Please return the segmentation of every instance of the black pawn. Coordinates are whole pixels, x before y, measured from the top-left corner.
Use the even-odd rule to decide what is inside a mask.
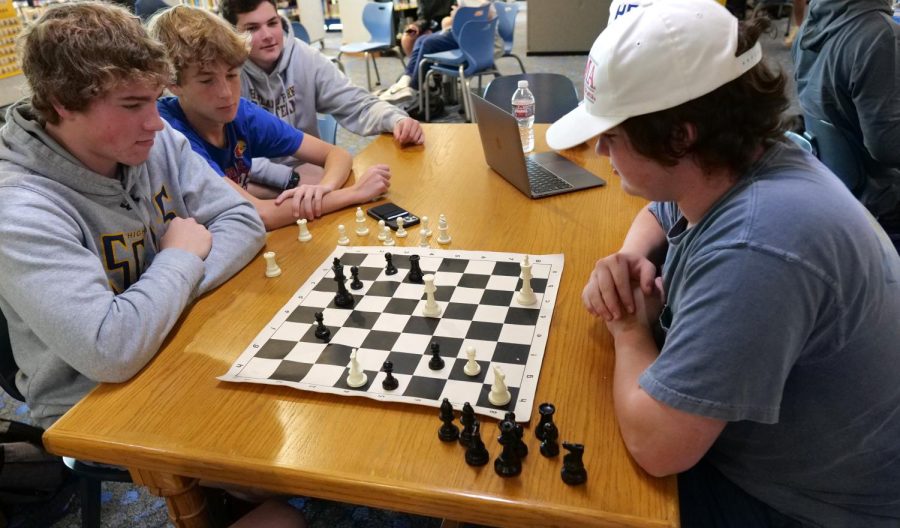
[[[383,363],[382,369],[386,375],[382,382],[382,386],[384,390],[391,391],[397,389],[399,385],[399,381],[392,374],[393,370],[393,366],[392,361],[388,360]]]
[[[352,266],[350,269],[352,280],[350,284],[350,288],[354,290],[358,290],[363,287],[363,283],[359,279],[359,268],[356,266]]]
[[[511,477],[519,475],[522,469],[521,460],[517,453],[516,447],[518,440],[515,431],[515,424],[506,420],[500,421],[500,428],[501,432],[498,438],[499,443],[503,446],[503,450],[494,463],[495,472],[502,477]]]
[[[480,436],[480,424],[477,419],[473,422],[470,442],[465,454],[466,463],[472,466],[484,466],[489,460],[490,456]]]
[[[410,265],[410,269],[407,277],[410,282],[419,284],[423,283],[423,273],[419,263],[420,259],[419,255],[411,255],[409,258]]]
[[[543,441],[544,439],[545,425],[548,423],[552,423],[555,410],[555,406],[550,403],[543,403],[539,405],[540,422],[535,430],[535,435],[537,439]]]
[[[398,270],[394,265],[392,261],[392,257],[391,253],[385,253],[386,266],[385,271],[385,275],[393,275],[397,274]]]
[[[522,425],[516,422],[515,413],[511,411],[505,412],[505,419],[513,424],[515,428],[515,433],[517,440],[515,448],[519,458],[525,458],[528,454],[528,448],[523,439],[524,434],[524,430]]]
[[[341,308],[351,308],[354,304],[354,299],[347,289],[345,284],[346,278],[343,273],[343,265],[339,265],[334,268],[335,275],[334,279],[337,284],[337,292],[334,299],[335,305]]]
[[[444,368],[445,364],[444,360],[440,356],[440,348],[438,342],[432,342],[430,346],[432,357],[428,365],[431,370],[440,370]]]
[[[459,437],[459,443],[466,448],[470,446],[473,433],[473,429],[474,425],[477,421],[475,415],[474,410],[469,402],[465,402],[460,417],[460,423],[464,426]]]
[[[440,440],[446,442],[452,442],[457,440],[459,433],[459,429],[453,422],[454,418],[452,405],[450,403],[448,398],[444,398],[440,407],[440,412],[439,416],[443,424],[440,428],[438,434]]]
[[[317,325],[317,327],[314,334],[316,338],[328,342],[330,339],[330,331],[324,324],[324,316],[322,312],[317,312],[314,314]]]
[[[559,453],[558,435],[559,433],[556,425],[553,422],[549,422],[544,425],[543,439],[540,446],[540,451],[543,456],[548,457],[556,457]]]
[[[561,471],[562,481],[568,485],[576,485],[583,484],[587,479],[587,473],[583,463],[583,458],[584,446],[581,444],[574,444],[563,442],[562,446],[569,452],[563,457],[563,467]]]

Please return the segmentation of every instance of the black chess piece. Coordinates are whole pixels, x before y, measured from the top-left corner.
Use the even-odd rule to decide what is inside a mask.
[[[548,422],[543,425],[543,439],[540,446],[540,451],[543,456],[548,457],[556,457],[559,453],[559,445],[557,440],[559,433],[556,424],[552,422]]]
[[[583,484],[587,479],[587,473],[583,463],[583,458],[584,446],[581,444],[563,442],[562,446],[569,452],[563,457],[563,467],[561,471],[562,481],[568,485],[576,485]]]
[[[339,265],[334,269],[335,273],[334,281],[335,280],[337,284],[337,292],[334,299],[334,303],[337,307],[344,308],[352,308],[355,302],[354,298],[347,289],[345,284],[346,278],[343,273],[343,265]]]
[[[472,424],[470,442],[466,451],[465,456],[466,463],[472,466],[481,466],[486,465],[490,458],[489,453],[485,447],[480,435],[480,422],[476,419]]]
[[[410,282],[419,284],[423,283],[423,273],[419,262],[421,258],[417,255],[410,255],[409,259],[410,265],[410,269],[407,277]]]
[[[382,386],[384,390],[391,391],[397,389],[399,385],[399,381],[392,375],[393,369],[393,365],[390,360],[386,360],[383,364],[382,370],[384,371],[386,375],[382,382]]]
[[[350,288],[354,290],[358,290],[362,288],[363,284],[359,278],[359,268],[356,266],[352,266],[350,269],[352,280],[350,284]]]
[[[524,429],[522,425],[516,422],[515,412],[509,410],[505,415],[504,419],[512,423],[515,428],[515,433],[517,440],[516,447],[515,445],[516,452],[520,459],[525,458],[528,454],[528,448],[523,439],[524,433]]]
[[[441,404],[439,417],[443,423],[439,430],[438,435],[440,440],[446,442],[451,442],[456,441],[459,435],[459,429],[453,422],[454,418],[452,405],[450,403],[448,398],[444,398]]]
[[[322,312],[317,312],[314,314],[317,325],[317,327],[314,334],[316,338],[326,342],[330,340],[331,331],[324,325],[324,316]]]
[[[345,278],[343,272],[343,266],[339,258],[335,257],[333,260],[332,267],[335,277],[339,276],[343,279]]]
[[[477,422],[474,411],[469,402],[465,402],[460,417],[460,423],[464,426],[459,437],[459,444],[465,447],[469,447],[471,442],[473,431],[473,425]]]
[[[385,274],[391,276],[389,275],[394,275],[398,273],[397,269],[394,265],[392,261],[392,253],[385,253],[386,266],[385,270]]]
[[[551,403],[540,403],[539,408],[540,420],[538,425],[535,430],[535,435],[537,439],[543,441],[544,439],[545,425],[548,423],[552,423],[555,410],[555,406]]]
[[[519,475],[522,469],[521,460],[517,453],[516,447],[518,440],[515,431],[515,424],[507,420],[500,421],[500,434],[498,438],[499,443],[503,446],[503,450],[494,463],[495,472],[502,477],[511,477]]]
[[[432,342],[430,346],[432,357],[428,364],[429,368],[432,370],[440,370],[444,368],[445,364],[444,360],[440,357],[440,345],[436,342]]]

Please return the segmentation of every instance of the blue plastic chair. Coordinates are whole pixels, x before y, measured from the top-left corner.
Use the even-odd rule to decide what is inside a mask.
[[[319,138],[324,141],[333,145],[336,145],[336,140],[338,124],[335,118],[329,114],[319,114],[317,117],[317,122],[319,133]]]
[[[851,135],[836,127],[829,122],[804,116],[805,127],[811,138],[819,159],[844,183],[857,198],[861,196],[866,184],[865,160],[867,156],[860,144],[852,139]]]
[[[369,3],[363,9],[363,23],[366,29],[370,34],[370,40],[366,42],[349,43],[341,46],[337,61],[343,71],[340,59],[343,53],[365,53],[367,87],[372,92],[371,76],[368,62],[370,58],[375,71],[377,85],[380,85],[380,77],[374,55],[375,52],[396,51],[396,56],[403,64],[402,54],[395,50],[392,25],[393,15],[393,2]]]
[[[307,44],[310,44],[310,37],[308,32],[305,27],[301,23],[297,21],[293,21],[291,24],[294,36],[298,38]]]
[[[519,9],[519,5],[515,3],[510,4],[498,1],[494,3],[499,19],[498,32],[503,41],[503,53],[502,57],[511,57],[517,60],[523,75],[526,71],[523,62],[519,56],[512,53],[515,27],[515,22]]]
[[[495,78],[487,86],[484,93],[484,99],[503,109],[510,109],[512,95],[516,91],[519,80],[528,80],[529,88],[535,96],[535,123],[553,123],[576,107],[579,101],[575,86],[570,78],[564,75],[556,73],[525,73],[527,74],[506,75]]]
[[[488,20],[473,20],[466,23],[457,37],[465,62],[455,67],[451,65],[434,64],[425,77],[425,84],[420,84],[420,88],[427,86],[429,78],[436,73],[440,73],[446,76],[457,78],[461,87],[462,101],[467,121],[471,121],[471,111],[472,107],[468,77],[476,75],[480,78],[485,74],[491,74],[497,77],[499,72],[494,65],[493,45],[498,19]],[[429,90],[423,88],[424,96],[425,122],[429,121]]]

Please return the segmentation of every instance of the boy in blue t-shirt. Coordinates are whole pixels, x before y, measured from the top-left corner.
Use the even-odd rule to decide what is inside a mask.
[[[194,151],[198,153],[243,196],[254,205],[268,230],[294,223],[299,218],[314,219],[326,213],[370,200],[385,192],[389,186],[390,170],[386,165],[371,166],[351,187],[343,188],[352,167],[352,158],[347,151],[302,133],[240,96],[240,69],[249,54],[249,40],[235,33],[227,23],[205,10],[183,6],[177,6],[153,16],[148,29],[166,48],[176,70],[176,82],[168,87],[175,97],[161,99],[158,103],[160,114],[175,128],[187,137]],[[281,185],[283,192],[271,200],[272,191],[250,182],[251,158],[291,156],[324,168],[321,176],[304,176],[302,181],[297,173]]]

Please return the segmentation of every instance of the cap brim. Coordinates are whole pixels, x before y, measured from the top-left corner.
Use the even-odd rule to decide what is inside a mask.
[[[591,115],[585,110],[583,100],[576,108],[553,123],[546,133],[546,141],[553,150],[562,150],[574,147],[616,126],[626,120],[627,116],[601,117]]]

